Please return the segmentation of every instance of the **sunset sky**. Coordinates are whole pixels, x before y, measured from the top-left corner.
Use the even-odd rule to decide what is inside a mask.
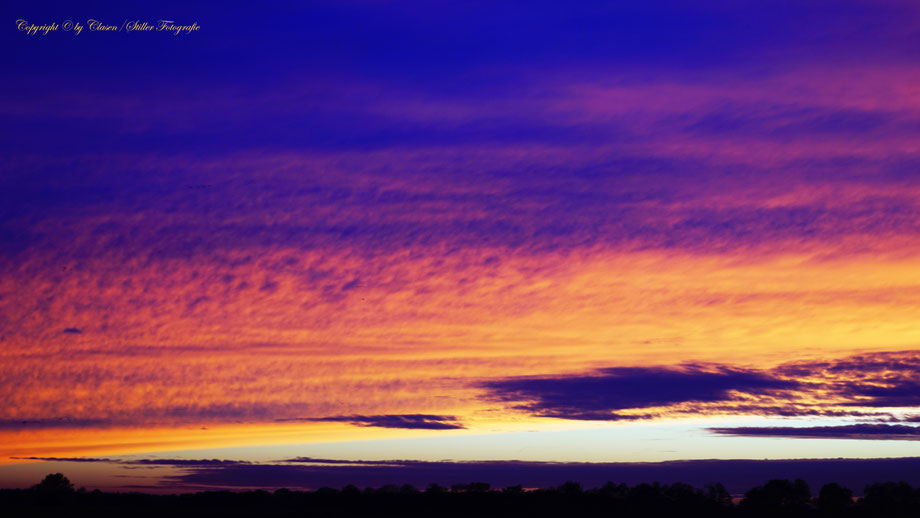
[[[713,459],[871,459],[920,456],[920,4],[913,0],[723,2],[301,2],[190,6],[185,2],[63,4],[10,1],[2,6],[4,72],[0,88],[0,487],[24,487],[60,470],[79,486],[154,491],[367,485],[485,480],[532,485],[614,478],[620,463]],[[191,32],[21,31],[18,20],[37,25],[94,19],[118,27],[136,20],[201,26]],[[564,471],[523,481],[529,467]]]

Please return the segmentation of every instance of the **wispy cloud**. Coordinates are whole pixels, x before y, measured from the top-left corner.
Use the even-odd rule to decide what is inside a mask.
[[[298,418],[278,419],[280,421],[346,422],[358,426],[389,428],[444,430],[466,428],[458,422],[456,416],[445,416],[426,414],[394,414],[392,415],[374,415],[368,416],[360,415],[338,416],[331,416],[312,418]]]
[[[709,428],[708,430],[717,434],[750,437],[783,437],[806,438],[845,439],[874,440],[920,440],[920,427],[914,426],[883,424],[853,424],[851,425],[803,427],[735,427]]]
[[[15,456],[10,458],[14,460],[29,460],[53,462],[68,462],[91,463],[118,463],[123,461],[113,459],[105,458],[79,457],[36,457],[38,456],[20,457]]]
[[[250,464],[249,461],[218,459],[172,459],[152,458],[130,459],[97,458],[87,457],[46,457],[30,456],[28,457],[11,457],[11,459],[18,460],[33,460],[51,462],[103,463],[129,465],[170,466],[183,466],[187,467],[204,466],[226,466],[246,464]]]

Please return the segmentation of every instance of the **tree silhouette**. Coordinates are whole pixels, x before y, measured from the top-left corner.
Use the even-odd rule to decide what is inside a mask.
[[[565,495],[572,496],[578,496],[582,494],[583,490],[581,484],[577,482],[573,481],[568,481],[558,488],[559,492]]]
[[[854,505],[852,491],[836,483],[824,484],[820,491],[816,503],[820,514],[827,516],[839,516]]]
[[[446,493],[447,489],[443,487],[436,483],[431,483],[425,490],[426,494],[433,495],[440,495]]]
[[[732,499],[730,494],[722,483],[717,483],[705,485],[706,495],[709,501],[720,507],[730,507],[732,504]]]
[[[908,517],[917,516],[917,511],[920,506],[920,497],[908,483],[902,482],[890,482],[871,484],[865,488],[865,496],[862,503],[869,512],[869,515],[887,518]]]
[[[796,516],[804,514],[808,509],[811,498],[810,488],[802,479],[797,479],[793,482],[781,479],[775,479],[762,486],[755,487],[747,492],[740,504],[741,508],[755,516]]]
[[[467,491],[474,493],[481,493],[488,492],[491,486],[489,483],[481,482],[471,482],[468,486]]]
[[[32,487],[34,490],[43,494],[66,494],[74,492],[74,487],[68,478],[61,473],[55,473],[53,474],[49,474],[38,484]]]
[[[62,473],[55,473],[47,475],[39,484],[31,487],[37,503],[48,506],[59,506],[70,501],[75,494],[73,484]]]
[[[248,516],[280,517],[305,516],[338,518],[380,516],[460,518],[473,515],[482,518],[548,517],[573,516],[584,518],[675,518],[920,518],[920,491],[903,482],[885,482],[868,485],[863,498],[854,500],[852,491],[835,483],[824,485],[813,501],[807,483],[801,480],[772,480],[748,491],[737,507],[724,485],[712,484],[700,489],[684,483],[641,483],[635,486],[609,482],[599,488],[583,488],[576,480],[545,489],[524,489],[520,485],[494,489],[484,482],[455,485],[451,490],[433,483],[423,492],[408,484],[400,486],[393,484],[362,490],[352,484],[343,488],[321,487],[312,491],[279,489],[271,493],[264,490],[237,492],[224,490],[168,495],[74,491],[73,485],[62,473],[54,473],[27,489],[0,489],[0,508],[5,516],[90,516],[97,518],[133,516],[137,518],[187,517],[202,518],[209,516],[228,518]]]

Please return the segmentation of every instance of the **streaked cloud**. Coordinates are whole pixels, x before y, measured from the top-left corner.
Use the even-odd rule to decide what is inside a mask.
[[[727,435],[753,437],[777,437],[845,439],[868,440],[920,440],[920,427],[914,426],[883,424],[853,424],[851,425],[803,427],[747,427],[709,428],[710,431],[718,434]]]
[[[293,418],[281,419],[281,421],[291,421],[344,422],[359,426],[406,429],[421,429],[438,430],[461,429],[466,428],[458,422],[456,416],[443,416],[427,414],[396,414],[394,415],[379,415],[367,416],[361,415],[339,416],[329,416],[313,418]]]
[[[104,463],[112,464],[135,465],[164,466],[182,466],[186,467],[195,466],[225,466],[245,464],[251,464],[247,461],[220,459],[179,459],[157,458],[125,459],[98,458],[86,457],[34,457],[12,457],[12,459],[19,460],[30,460],[50,462]]]

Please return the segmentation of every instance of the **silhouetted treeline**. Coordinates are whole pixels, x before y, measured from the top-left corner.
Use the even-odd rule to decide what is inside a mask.
[[[360,489],[352,485],[341,489],[323,488],[313,491],[296,491],[281,489],[271,492],[261,490],[240,492],[214,491],[172,495],[75,490],[64,475],[54,473],[30,489],[0,490],[0,516],[81,516],[164,517],[183,516],[206,517],[269,516],[326,517],[367,516],[504,517],[528,516],[581,517],[753,517],[803,517],[892,518],[920,516],[920,491],[903,482],[876,483],[865,487],[863,498],[854,498],[851,490],[836,484],[826,484],[815,495],[803,480],[773,480],[747,491],[740,500],[732,498],[721,484],[707,485],[702,490],[683,483],[624,485],[610,482],[600,488],[584,489],[574,481],[549,489],[525,490],[519,486],[494,489],[482,482],[442,487],[434,483],[423,491],[407,485]]]

